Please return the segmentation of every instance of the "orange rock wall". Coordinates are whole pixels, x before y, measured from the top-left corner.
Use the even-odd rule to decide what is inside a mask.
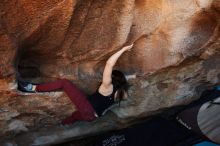
[[[150,115],[155,111],[181,104],[185,104],[199,97],[201,92],[219,83],[220,77],[220,36],[220,0],[186,0],[182,1],[176,0],[83,0],[29,0],[3,0],[0,4],[0,118],[0,138],[0,143],[7,138],[12,139],[19,145],[30,145],[36,143],[42,146],[44,142],[53,143],[64,141],[70,137],[80,136],[84,134],[101,132],[99,129],[108,130],[125,125],[131,120]],[[129,98],[122,102],[121,107],[115,106],[111,111],[118,116],[109,115],[89,125],[83,125],[88,128],[87,133],[74,132],[74,127],[67,137],[65,137],[67,131],[54,129],[61,119],[71,113],[74,109],[65,94],[60,93],[29,95],[21,94],[15,90],[15,81],[16,77],[35,82],[44,82],[54,80],[58,78],[67,78],[73,81],[80,88],[87,93],[93,92],[101,79],[103,68],[108,57],[125,45],[134,43],[132,50],[122,55],[115,68],[123,71],[127,75],[136,76],[128,81],[131,86],[129,90]],[[50,141],[42,135],[51,135],[54,140]],[[109,124],[106,120],[115,122],[113,127],[109,128]],[[60,132],[64,135],[53,137]],[[25,133],[20,137],[15,134]]]

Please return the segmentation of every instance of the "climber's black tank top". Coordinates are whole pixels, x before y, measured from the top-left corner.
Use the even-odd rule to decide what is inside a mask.
[[[88,99],[96,112],[97,115],[100,116],[102,115],[104,111],[110,107],[110,106],[114,104],[114,95],[116,91],[116,89],[113,84],[113,91],[111,95],[107,96],[103,96],[103,95],[99,93],[98,89],[97,88],[96,92],[91,95],[88,96]]]

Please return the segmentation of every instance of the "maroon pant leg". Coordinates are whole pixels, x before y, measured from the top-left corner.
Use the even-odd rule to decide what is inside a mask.
[[[77,110],[77,114],[79,112],[81,116],[79,120],[87,120],[89,121],[95,119],[94,112],[95,112],[93,108],[89,102],[84,94],[70,81],[66,79],[60,79],[62,80],[53,81],[55,82],[41,84],[36,86],[36,91],[41,92],[46,92],[51,91],[60,90],[60,89],[64,91],[71,100],[72,102],[76,107],[78,111]],[[73,113],[72,116],[75,115],[79,115]]]

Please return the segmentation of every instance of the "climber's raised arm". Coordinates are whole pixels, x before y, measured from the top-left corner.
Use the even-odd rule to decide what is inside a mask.
[[[112,89],[112,79],[111,77],[113,68],[117,61],[120,56],[126,51],[130,50],[133,46],[133,43],[132,45],[126,46],[124,47],[120,50],[114,54],[107,60],[104,70],[103,74],[102,83],[100,87],[101,91],[103,88],[103,90],[107,90]]]

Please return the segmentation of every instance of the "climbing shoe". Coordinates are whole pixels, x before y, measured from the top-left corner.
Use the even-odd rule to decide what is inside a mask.
[[[32,93],[36,92],[34,88],[33,89],[34,84],[22,81],[18,81],[18,84],[17,89],[20,91],[25,92]]]

